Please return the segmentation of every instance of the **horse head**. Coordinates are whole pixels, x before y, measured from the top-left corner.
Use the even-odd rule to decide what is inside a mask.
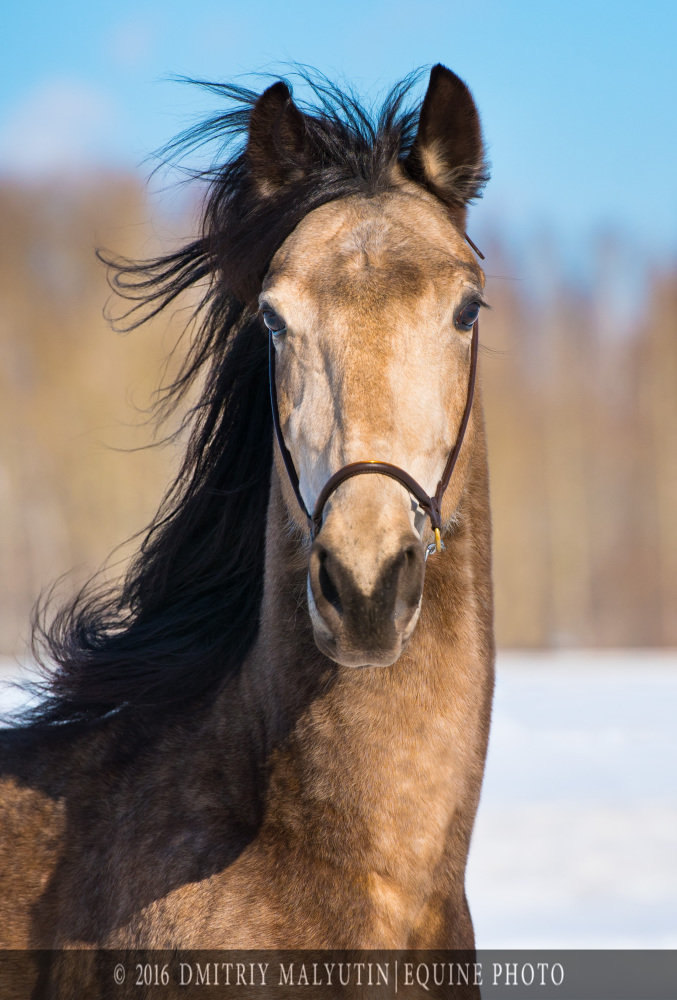
[[[485,163],[478,115],[471,94],[459,78],[440,65],[433,69],[414,140],[405,158],[393,154],[387,184],[323,202],[302,218],[274,254],[263,283],[258,305],[272,345],[275,417],[280,430],[275,462],[291,523],[312,536],[308,559],[307,598],[315,639],[321,652],[345,666],[388,665],[397,660],[417,624],[422,600],[426,556],[436,525],[448,533],[457,515],[472,446],[472,344],[485,280],[464,234],[467,201],[476,194]],[[323,153],[284,82],[265,90],[252,109],[246,154],[260,199],[284,199],[286,188],[312,184],[323,171]],[[447,461],[464,432],[466,407],[469,417],[466,441],[448,489],[439,491]],[[348,465],[381,462],[406,475],[340,475]],[[425,497],[438,497],[439,511],[425,510]],[[327,497],[326,486],[334,476],[338,481]],[[419,485],[418,496],[401,479]]]

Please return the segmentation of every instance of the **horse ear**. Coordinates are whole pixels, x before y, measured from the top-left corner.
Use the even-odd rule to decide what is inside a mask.
[[[264,91],[259,97],[253,107],[250,115],[246,153],[251,173],[260,194],[269,196],[288,183],[301,179],[306,172],[308,164],[305,123],[304,117],[293,102],[289,89],[284,82],[279,81]]]
[[[465,224],[465,207],[469,201],[478,196],[488,179],[479,115],[470,91],[459,77],[438,63],[431,71],[429,83],[420,114],[417,135],[404,165],[412,178],[430,189],[447,204],[459,225]]]

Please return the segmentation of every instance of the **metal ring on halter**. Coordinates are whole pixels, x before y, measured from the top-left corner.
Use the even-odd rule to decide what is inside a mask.
[[[446,547],[443,541],[439,536],[439,529],[435,529],[435,540],[431,542],[426,546],[424,556],[424,561],[427,562],[429,556],[437,552],[445,551]]]

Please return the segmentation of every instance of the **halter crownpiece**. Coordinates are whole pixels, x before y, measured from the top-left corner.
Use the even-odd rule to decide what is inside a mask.
[[[329,478],[320,492],[311,515],[308,510],[301,494],[297,471],[281,430],[275,380],[273,334],[269,329],[268,347],[270,396],[274,431],[289,480],[301,510],[306,514],[312,540],[321,530],[324,509],[330,496],[345,481],[359,474],[378,474],[387,476],[401,483],[417,501],[430,520],[436,541],[426,547],[426,560],[432,552],[440,552],[444,547],[441,537],[442,524],[441,517],[442,499],[451,479],[461,448],[469,420],[475,389],[479,335],[479,321],[475,320],[472,333],[470,366],[465,406],[455,443],[447,459],[443,472],[433,496],[429,496],[416,480],[406,471],[392,464],[376,460],[359,461],[345,465]],[[465,233],[465,238],[482,260],[483,256]]]

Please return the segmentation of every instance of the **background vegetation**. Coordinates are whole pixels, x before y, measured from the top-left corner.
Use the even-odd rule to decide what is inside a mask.
[[[498,638],[505,647],[677,645],[677,272],[651,273],[643,306],[624,313],[603,279],[620,247],[601,241],[589,293],[567,281],[543,247],[545,281],[538,291],[515,279],[520,266],[496,238],[484,237],[492,312],[482,320],[482,369],[489,434],[494,516]],[[108,295],[105,270],[93,255],[96,245],[136,257],[167,249],[192,226],[189,206],[179,220],[150,210],[139,182],[130,175],[100,175],[68,185],[1,183],[0,194],[0,653],[22,653],[32,604],[40,592],[68,570],[64,593],[88,577],[121,541],[141,529],[152,513],[171,474],[178,446],[143,449],[154,437],[145,412],[162,377],[163,366],[187,315],[187,307],[170,322],[167,316],[123,338],[113,333],[102,314]],[[121,572],[131,545],[113,555],[109,572]]]

